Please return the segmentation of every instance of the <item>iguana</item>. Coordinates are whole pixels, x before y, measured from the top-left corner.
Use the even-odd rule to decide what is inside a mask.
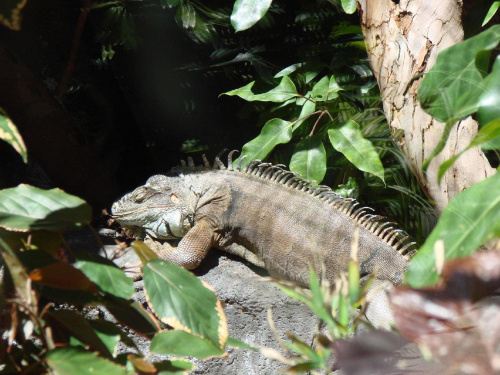
[[[340,273],[347,270],[354,233],[358,233],[358,260],[362,278],[373,273],[377,280],[400,284],[408,266],[413,244],[401,231],[394,228],[380,216],[369,213],[371,209],[360,206],[354,199],[342,198],[326,186],[316,185],[285,169],[283,165],[274,165],[255,160],[249,162],[242,168],[243,157],[233,166],[233,151],[229,153],[227,168],[218,155],[212,167],[203,155],[204,166],[195,166],[191,158],[174,169],[167,175],[154,175],[145,183],[113,204],[112,209],[113,218],[145,241],[162,258],[188,269],[196,268],[212,247],[238,255],[250,262],[266,269],[270,275],[304,285],[308,285],[310,268],[333,284]],[[384,292],[374,299],[380,299],[379,306],[374,306],[371,321],[378,325],[386,326],[392,315]],[[165,240],[181,239],[176,248],[171,247]]]

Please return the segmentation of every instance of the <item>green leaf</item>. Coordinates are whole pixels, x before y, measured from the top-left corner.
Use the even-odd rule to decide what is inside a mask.
[[[267,12],[273,0],[235,0],[233,11],[230,18],[232,25],[236,32],[248,29],[257,23]]]
[[[58,230],[75,229],[81,227],[90,223],[91,217],[91,208],[85,201],[75,196],[70,195],[59,189],[44,190],[28,185],[23,184],[13,188],[0,190],[0,226],[7,229],[19,231],[38,230]]]
[[[176,329],[181,329],[206,339],[221,350],[225,347],[227,336],[227,330],[226,319],[220,303],[213,291],[209,289],[196,277],[186,270],[174,264],[158,259],[153,259],[143,266],[145,292],[151,308],[160,320]]]
[[[254,351],[258,351],[258,348],[256,348],[240,340],[230,337],[228,337],[226,345],[229,347],[234,348],[250,350]]]
[[[425,76],[418,90],[418,95],[422,108],[440,122],[455,121],[477,111],[480,96],[484,93],[483,80],[489,61],[489,51],[495,48],[500,41],[500,25],[496,25],[473,37],[446,49],[438,55],[436,63]]]
[[[178,359],[174,360],[168,360],[160,362],[155,362],[154,365],[158,371],[155,375],[183,375],[188,374],[189,371],[194,371],[195,367],[192,363],[186,360]]]
[[[47,353],[44,359],[47,364],[56,375],[85,375],[89,374],[98,375],[126,375],[126,369],[123,367],[115,363],[105,359],[93,353],[77,347],[69,347],[57,348],[52,350]]]
[[[289,142],[292,136],[292,123],[281,119],[271,119],[263,127],[259,136],[247,143],[243,146],[241,156],[247,156],[246,161],[243,165],[246,165],[250,160],[263,159],[270,153],[277,144],[281,144]]]
[[[296,71],[304,65],[304,63],[295,63],[283,69],[277,73],[275,75],[273,78],[279,78],[285,76],[287,76]]]
[[[294,84],[291,79],[286,76],[282,78],[282,79],[279,85],[273,89],[265,93],[258,94],[254,94],[251,90],[256,81],[251,82],[245,86],[222,94],[223,95],[233,96],[237,96],[248,101],[261,101],[280,102],[278,103],[284,102],[298,95],[296,88]]]
[[[179,5],[181,1],[182,0],[160,0],[160,5],[165,8],[165,7],[172,8],[173,8]]]
[[[438,180],[439,182],[447,170],[451,167],[460,156],[468,150],[474,147],[482,145],[487,150],[489,145],[494,145],[493,149],[500,141],[500,118],[497,119],[492,121],[486,125],[480,128],[478,132],[467,147],[456,155],[442,163],[439,168],[438,173]]]
[[[0,107],[0,139],[4,140],[13,147],[22,158],[25,164],[28,160],[27,155],[27,150],[23,140],[19,133],[17,128],[14,124]],[[0,16],[0,22],[1,20],[1,14]]]
[[[299,142],[296,146],[290,162],[290,170],[294,172],[298,172],[301,176],[309,180],[313,180],[319,183],[322,181],[326,173],[326,151],[322,142],[317,136],[313,135],[314,136],[308,136]]]
[[[311,96],[313,100],[318,101],[323,101],[327,100],[328,95],[329,81],[329,77],[325,76],[313,86],[311,93]]]
[[[301,126],[304,121],[315,111],[316,107],[316,102],[309,100],[305,100],[304,98],[301,111],[299,116],[297,120],[293,122],[294,124],[292,128],[292,131],[294,131]],[[297,101],[296,104],[298,105]]]
[[[355,0],[341,0],[342,7],[345,13],[346,12],[348,14],[352,14],[356,11],[357,5],[357,1]]]
[[[498,56],[493,65],[491,73],[483,80],[484,92],[479,99],[477,117],[480,125],[484,125],[496,119],[500,119],[500,56]]]
[[[345,155],[345,157],[359,169],[366,172],[371,173],[378,177],[384,182],[384,169],[379,157],[374,147],[370,141],[364,138],[358,124],[354,120],[350,120],[340,126],[333,126],[328,131],[328,135],[331,143],[334,148]]]
[[[103,291],[117,297],[126,299],[131,298],[134,293],[133,280],[125,275],[125,273],[112,262],[100,257],[85,254],[80,256],[78,260],[74,264],[75,267],[80,270]],[[86,259],[82,259],[83,256]]]
[[[441,216],[436,226],[424,244],[412,259],[406,278],[412,287],[417,288],[434,284],[438,279],[437,268],[436,270],[434,248],[436,241],[443,240],[446,260],[468,256],[483,244],[494,237],[500,237],[500,172],[465,190],[451,200]]]
[[[135,301],[125,300],[117,298],[107,298],[104,302],[105,306],[121,324],[128,326],[139,334],[149,339],[151,339],[155,333],[159,331],[159,322],[139,304]]]
[[[51,311],[47,311],[44,316],[47,321],[53,328],[57,327],[61,328],[64,327],[66,331],[83,343],[90,346],[94,350],[98,351],[102,355],[109,357],[113,356],[112,355],[107,346],[103,342],[86,319],[81,315],[74,311],[60,309],[62,310]]]
[[[139,258],[142,264],[146,264],[149,260],[158,258],[157,254],[147,246],[144,242],[137,240],[136,240],[132,242],[131,246]]]
[[[196,23],[196,12],[194,8],[191,4],[190,2],[182,2],[180,8],[179,8],[181,12],[182,26],[186,29],[191,29],[195,27]]]
[[[225,352],[211,341],[182,330],[174,330],[170,331],[164,331],[156,334],[151,343],[150,351],[157,354],[172,355],[186,357],[196,357],[202,359],[206,359],[223,355]]]
[[[21,14],[21,10],[25,5],[27,1],[25,0],[12,0],[8,1],[0,1],[0,23],[13,30],[17,31],[21,30],[21,21],[22,17]]]
[[[500,1],[494,1],[488,11],[486,15],[482,24],[482,26],[486,25],[496,13],[498,10],[500,6]]]

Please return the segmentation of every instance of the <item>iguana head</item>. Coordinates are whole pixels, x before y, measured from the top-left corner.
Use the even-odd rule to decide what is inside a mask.
[[[192,210],[189,208],[187,195],[189,191],[181,177],[170,177],[163,175],[155,175],[148,179],[145,185],[139,187],[124,196],[113,204],[111,210],[113,218],[124,227],[132,230],[135,234],[144,236],[146,234],[158,239],[173,239],[183,237],[192,226]]]

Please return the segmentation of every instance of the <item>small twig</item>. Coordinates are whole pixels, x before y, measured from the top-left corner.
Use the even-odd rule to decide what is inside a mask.
[[[56,97],[58,98],[62,96],[67,90],[69,82],[74,70],[76,62],[76,59],[84,27],[90,10],[92,6],[92,0],[83,0],[83,7],[80,14],[75,28],[75,32],[72,41],[71,45],[71,49],[66,68],[64,72],[56,90]]]

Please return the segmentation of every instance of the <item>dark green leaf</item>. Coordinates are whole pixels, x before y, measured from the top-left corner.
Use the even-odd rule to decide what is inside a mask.
[[[160,328],[157,321],[141,305],[134,301],[126,300],[115,298],[109,298],[104,301],[106,307],[120,323],[129,327],[141,335],[151,339],[155,333],[159,331]]]
[[[0,109],[0,139],[5,141],[13,147],[23,159],[24,163],[27,163],[28,160],[27,155],[27,150],[23,140],[17,129],[17,128],[7,115]],[[0,21],[1,19],[1,12],[0,14]]]
[[[180,359],[170,360],[159,362],[155,362],[154,365],[158,371],[156,375],[184,375],[191,371],[195,370],[195,366],[189,361]]]
[[[384,182],[384,169],[379,157],[374,147],[370,141],[364,138],[358,124],[352,120],[349,121],[339,126],[333,126],[328,130],[328,134],[330,141],[335,149],[345,155],[345,157],[359,169],[366,172],[371,173],[378,177]]]
[[[185,29],[190,29],[195,27],[196,23],[196,12],[193,6],[192,6],[190,2],[182,2],[181,5],[181,12],[182,24]]]
[[[436,63],[426,75],[419,88],[418,96],[423,109],[439,121],[444,122],[457,120],[473,113],[477,110],[479,99],[485,90],[482,82],[487,68],[489,51],[495,48],[500,41],[500,25],[497,25],[473,37],[446,49],[438,55]]]
[[[233,11],[230,18],[231,19],[231,23],[237,33],[239,31],[245,30],[251,27],[261,19],[267,12],[273,0],[235,0]]]
[[[59,189],[44,190],[28,185],[20,185],[14,188],[0,190],[0,226],[8,229],[20,231],[37,230],[57,230],[74,229],[90,223],[91,217],[91,208],[86,202],[75,196],[70,195]]]
[[[164,331],[156,334],[151,343],[150,349],[153,353],[186,357],[196,357],[202,359],[207,359],[209,358],[223,355],[225,352],[212,342],[208,340],[182,330],[175,330],[171,331]]]
[[[256,159],[264,159],[273,149],[276,145],[286,143],[290,141],[292,134],[292,123],[281,119],[272,119],[265,124],[259,136],[247,143],[243,146],[241,155],[248,157],[244,160],[247,162]],[[243,163],[244,166],[247,163]]]
[[[180,4],[181,0],[160,0],[160,3],[162,7],[174,8]]]
[[[158,259],[150,260],[143,268],[145,292],[150,306],[156,315],[165,323],[177,329],[184,330],[200,336],[220,349],[225,347],[227,336],[227,330],[226,319],[220,303],[213,291],[209,289],[196,277],[186,270],[174,264]]]
[[[101,290],[114,296],[126,299],[131,298],[134,293],[133,280],[125,275],[125,273],[110,261],[106,261],[105,259],[86,255],[87,260],[79,259],[73,265],[80,270],[93,282],[98,285]]]
[[[95,332],[87,320],[81,315],[75,311],[60,309],[62,310],[50,311],[45,313],[44,317],[51,326],[65,327],[63,328],[80,341],[99,353],[104,356],[111,357],[112,353]]]
[[[290,162],[290,170],[294,172],[298,172],[301,176],[309,180],[313,180],[319,183],[323,180],[326,172],[326,151],[319,137],[312,135],[314,136],[308,136],[299,142],[296,146]]]
[[[91,374],[96,375],[126,375],[127,373],[125,368],[115,363],[101,357],[93,353],[77,347],[65,347],[54,349],[48,352],[44,358],[45,361],[53,372],[58,375],[87,375]]]
[[[467,256],[476,250],[487,241],[495,237],[500,237],[500,174],[498,173],[485,180],[465,190],[451,200],[439,220],[437,225],[422,247],[413,258],[408,271],[406,277],[411,286],[418,288],[435,283],[438,279],[434,249],[437,240],[443,240],[446,260]]]

